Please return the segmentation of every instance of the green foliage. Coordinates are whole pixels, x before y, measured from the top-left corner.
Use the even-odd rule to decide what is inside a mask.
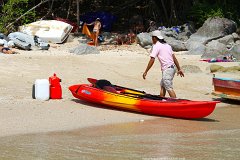
[[[199,27],[203,24],[206,19],[214,17],[224,17],[233,20],[239,24],[239,19],[240,17],[238,11],[239,13],[239,9],[237,7],[239,4],[239,0],[235,0],[225,1],[226,0],[213,1],[209,2],[211,1],[202,0],[197,3],[194,4],[189,13],[188,18],[194,21],[195,22],[197,27]]]
[[[191,10],[190,13],[189,17],[193,19],[198,27],[202,25],[206,19],[213,17],[224,17],[224,14],[222,8],[221,8],[217,6],[212,6],[207,3],[198,3],[194,5]]]
[[[23,14],[30,9],[28,1],[32,1],[30,0],[8,0],[7,3],[2,6],[2,10],[0,20],[0,32],[7,33],[10,31],[6,27],[7,25],[13,22],[19,17]],[[26,15],[16,22],[15,26],[13,26],[10,30],[12,31],[16,30],[17,26],[31,22],[35,20],[35,17],[36,15],[34,11],[31,11]]]

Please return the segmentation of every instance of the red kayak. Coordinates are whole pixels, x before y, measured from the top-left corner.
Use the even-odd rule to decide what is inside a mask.
[[[104,89],[98,88],[93,84],[80,84],[74,85],[69,87],[69,89],[72,93],[74,97],[82,100],[98,104],[102,104],[109,107],[114,108],[138,112],[146,114],[162,116],[169,117],[189,119],[196,119],[205,117],[209,115],[214,111],[217,101],[194,101],[182,99],[176,99],[160,97],[155,95],[146,94],[145,92],[114,85],[110,86],[116,91],[109,90],[111,91],[107,91]]]

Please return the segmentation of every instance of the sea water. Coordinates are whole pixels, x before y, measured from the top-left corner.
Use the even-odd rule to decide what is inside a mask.
[[[121,160],[126,159],[139,160],[199,160],[208,159],[212,160],[227,159],[240,159],[240,107],[237,105],[221,108],[217,108],[212,115],[207,118],[196,120],[187,120],[167,118],[157,117],[153,120],[148,120],[131,123],[118,124],[86,128],[72,131],[32,134],[4,137],[0,138],[0,159],[13,160],[17,159],[20,160],[32,159],[41,160],[80,160],[78,159],[94,160],[98,159],[105,160]]]

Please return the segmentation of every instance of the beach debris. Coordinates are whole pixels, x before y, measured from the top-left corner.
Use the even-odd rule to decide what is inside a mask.
[[[116,41],[118,45],[131,44],[135,42],[136,36],[134,33],[128,33],[126,34],[118,34],[116,38],[118,39]]]
[[[50,89],[50,99],[62,99],[62,92],[61,83],[60,85],[61,79],[59,77],[58,78],[54,72],[53,76],[49,77]]]
[[[75,48],[70,50],[70,53],[73,53],[78,55],[91,54],[98,54],[101,52],[97,49],[98,48],[94,46],[90,46],[86,44],[80,44],[79,46]]]
[[[47,79],[36,79],[35,81],[33,92],[34,90],[34,94],[33,98],[34,97],[38,100],[42,100],[44,101],[49,100],[50,96],[49,80]]]
[[[38,37],[37,36],[33,36],[26,34],[25,34],[21,32],[13,32],[8,35],[8,37],[12,42],[13,40],[14,45],[19,48],[22,49],[27,50],[31,50],[31,49],[35,50],[39,49],[37,50],[48,50],[50,46],[49,44],[43,41]]]
[[[142,119],[140,119],[139,122],[144,122],[144,120]]]
[[[19,31],[26,34],[39,37],[42,41],[50,43],[63,43],[66,39],[70,33],[73,28],[74,27],[69,24],[61,21],[53,20],[40,20],[42,21],[38,21],[28,24],[24,25],[19,27]]]
[[[239,72],[240,70],[240,66],[225,67],[218,65],[214,64],[210,66],[210,69],[211,73],[218,72]]]
[[[216,56],[212,55],[210,57],[214,56],[215,57],[217,58],[204,58],[199,61],[201,61],[210,62],[208,63],[221,62],[233,62],[238,61],[237,58],[236,58],[231,54],[225,53],[227,54],[218,55],[214,55]],[[206,55],[201,56],[203,57]]]
[[[32,87],[32,98],[34,99],[41,100],[46,101],[44,100],[55,99],[62,99],[62,89],[60,84],[61,80],[61,79],[57,77],[55,73],[54,72],[53,76],[49,77],[49,79],[36,79],[35,82]]]
[[[20,54],[17,52],[12,50],[11,47],[14,47],[14,44],[11,44],[11,41],[7,42],[5,39],[1,39],[0,37],[0,53],[3,54]]]

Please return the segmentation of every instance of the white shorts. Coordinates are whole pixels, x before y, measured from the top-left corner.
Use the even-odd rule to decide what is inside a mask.
[[[165,88],[167,90],[173,90],[173,81],[172,83],[175,74],[176,72],[176,71],[175,67],[171,67],[173,68],[167,68],[166,70],[162,71],[162,78],[160,84],[160,86]]]

